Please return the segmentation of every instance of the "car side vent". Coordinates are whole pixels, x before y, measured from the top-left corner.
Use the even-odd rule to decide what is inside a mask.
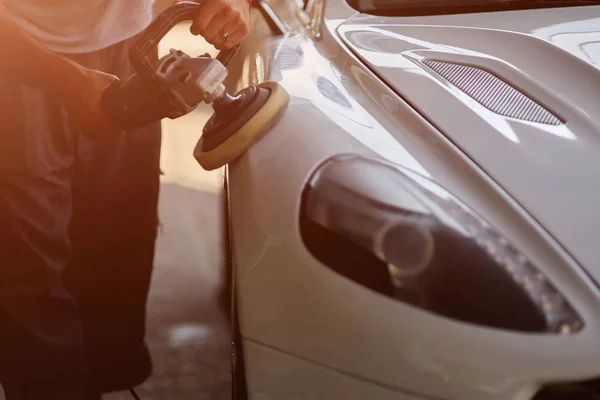
[[[532,122],[551,125],[559,125],[565,123],[561,119],[520,91],[495,75],[481,68],[448,62],[425,60],[424,64],[452,84],[491,111],[507,117]]]

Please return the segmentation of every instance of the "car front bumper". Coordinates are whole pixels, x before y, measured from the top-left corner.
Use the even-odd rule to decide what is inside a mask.
[[[418,400],[431,399],[414,393],[404,392],[394,388],[389,388],[373,382],[319,365],[249,340],[244,340],[244,351],[247,391],[248,400],[292,399],[313,400],[329,400],[333,399],[356,400],[376,399],[381,400]]]

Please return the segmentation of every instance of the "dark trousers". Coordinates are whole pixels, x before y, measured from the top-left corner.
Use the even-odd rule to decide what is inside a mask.
[[[159,187],[160,122],[102,140],[91,139],[71,129],[69,121],[60,104],[42,92],[0,76],[0,379],[10,399],[82,399],[88,391],[103,392],[125,389],[143,382],[151,373],[151,363],[144,339],[146,302],[152,269],[158,221],[157,210]],[[132,72],[127,56],[131,40],[97,52],[72,56],[80,64],[124,77]]]

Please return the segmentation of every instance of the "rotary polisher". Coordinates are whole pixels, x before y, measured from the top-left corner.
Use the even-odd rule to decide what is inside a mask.
[[[194,150],[194,156],[205,170],[213,170],[233,161],[241,155],[275,124],[289,102],[289,96],[282,87],[275,82],[267,82],[244,89],[233,95],[228,94],[223,83],[228,73],[226,66],[239,49],[239,45],[221,52],[213,59],[208,54],[192,57],[179,50],[173,49],[157,61],[152,58],[161,39],[178,23],[193,19],[200,8],[199,2],[178,2],[159,14],[148,27],[139,35],[130,51],[129,58],[136,72],[122,80],[117,80],[104,91],[102,102],[103,108],[110,122],[121,129],[133,129],[164,118],[175,119],[187,114],[203,102],[212,105],[214,112],[204,127],[200,138]]]

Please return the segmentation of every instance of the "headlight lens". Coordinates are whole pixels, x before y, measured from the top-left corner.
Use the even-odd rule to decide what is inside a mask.
[[[407,173],[394,165],[378,160],[355,156],[337,156],[322,164],[308,181],[302,200],[300,226],[303,239],[309,250],[326,265],[341,274],[373,290],[428,311],[466,322],[505,329],[533,332],[571,333],[582,328],[582,321],[565,298],[531,262],[506,239],[480,217],[440,186],[422,176]]]

